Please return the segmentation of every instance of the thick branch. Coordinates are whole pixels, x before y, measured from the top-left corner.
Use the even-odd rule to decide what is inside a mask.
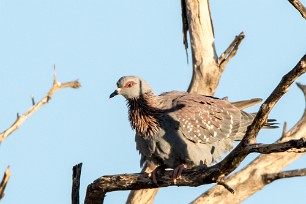
[[[129,195],[127,199],[126,204],[148,204],[153,203],[153,201],[158,191],[158,188],[151,188],[153,189],[148,189],[132,190]],[[141,172],[151,173],[156,167],[157,166],[151,165],[149,165],[146,163],[143,168]]]
[[[200,0],[196,1],[192,0],[185,0],[186,10],[191,45],[193,68],[193,72],[191,81],[187,92],[203,94],[206,95],[213,95],[216,89],[220,79],[221,73],[217,63],[217,57],[215,49],[214,40],[214,34],[209,5],[209,0]]]
[[[80,83],[77,80],[63,83],[58,82],[56,79],[56,71],[54,68],[54,78],[53,85],[46,96],[41,100],[37,103],[32,106],[27,112],[20,116],[18,114],[17,118],[13,124],[6,130],[1,133],[0,134],[0,143],[7,137],[11,134],[17,129],[18,129],[21,124],[33,113],[43,106],[44,105],[49,102],[54,93],[60,89],[67,88],[78,88],[80,87]],[[34,99],[32,99],[32,103],[34,103]]]
[[[158,178],[158,186],[154,183],[148,173],[130,174],[125,174],[106,176],[101,177],[88,186],[85,201],[86,204],[99,203],[104,200],[105,194],[109,192],[121,190],[135,190],[153,188],[159,187],[178,186],[197,186],[216,182],[220,185],[226,186],[227,189],[233,192],[229,185],[227,185],[218,179],[223,175],[231,172],[225,172],[218,168],[218,165],[215,165],[211,167],[196,167],[190,170],[186,170],[182,173],[181,178],[177,179],[175,185],[172,177],[172,171],[166,171],[165,174]],[[274,152],[282,152],[294,148],[306,148],[306,139],[302,138],[304,139],[294,140],[286,142],[277,144],[267,145],[260,144],[252,145],[247,146],[244,151],[244,154],[248,154],[254,152],[261,152],[266,154]]]
[[[306,19],[306,9],[303,5],[299,0],[288,0],[300,13],[302,16],[302,17]]]
[[[0,198],[1,200],[4,196],[4,191],[8,182],[8,181],[10,177],[10,168],[9,165],[4,173],[4,175],[1,182],[0,187]]]
[[[238,36],[236,36],[232,43],[229,46],[221,55],[218,59],[218,65],[222,71],[223,71],[230,59],[234,57],[236,54],[238,50],[238,48],[243,39],[244,39],[245,35],[242,31]]]
[[[80,183],[80,179],[82,167],[82,163],[80,163],[78,164],[73,167],[72,184],[72,192],[71,196],[72,200],[72,204],[79,204],[79,195]]]
[[[289,178],[302,176],[306,176],[306,168],[302,169],[296,170],[293,170],[285,171],[277,173],[272,173],[263,175],[263,180],[268,184],[276,180],[285,178]]]

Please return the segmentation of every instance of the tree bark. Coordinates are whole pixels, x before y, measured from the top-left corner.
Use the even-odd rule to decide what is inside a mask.
[[[207,95],[213,95],[217,87],[218,83],[222,73],[218,65],[217,60],[217,56],[215,48],[214,39],[214,33],[213,26],[211,18],[210,9],[208,0],[200,0],[196,1],[192,0],[185,0],[186,6],[188,23],[189,27],[189,33],[191,46],[193,70],[192,77],[188,90],[188,92],[193,93],[197,93]]]
[[[73,167],[72,182],[72,192],[71,194],[72,204],[79,204],[79,195],[80,183],[81,171],[82,167],[82,163],[80,163],[78,164]]]
[[[306,9],[302,3],[298,0],[289,0],[289,1],[300,13],[303,18],[306,19]]]

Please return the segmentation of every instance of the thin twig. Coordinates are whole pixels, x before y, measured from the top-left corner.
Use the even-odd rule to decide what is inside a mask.
[[[292,170],[284,171],[283,172],[267,174],[263,175],[263,179],[266,183],[270,183],[276,180],[285,178],[289,178],[302,176],[306,176],[306,168],[303,169],[296,170]]]
[[[306,97],[306,85],[300,84],[302,83],[297,82],[296,85],[302,90],[305,95],[305,99]]]
[[[32,106],[36,105],[35,104],[35,100],[33,95],[31,96]]]
[[[242,32],[237,36],[235,38],[229,46],[221,55],[218,59],[218,64],[221,70],[225,70],[224,69],[231,58],[232,58],[236,55],[238,48],[240,44],[244,38],[245,36],[244,32]]]
[[[9,165],[4,173],[4,175],[1,182],[0,187],[0,198],[1,200],[4,196],[4,191],[8,182],[8,181],[10,177],[10,168]]]
[[[54,67],[54,76],[53,85],[46,96],[37,103],[35,104],[30,108],[29,108],[27,112],[22,115],[17,114],[17,118],[13,124],[7,129],[1,133],[0,134],[0,143],[17,129],[18,129],[21,124],[33,113],[43,106],[44,105],[50,100],[54,93],[60,89],[65,88],[78,88],[81,86],[79,82],[77,80],[63,83],[58,82],[56,79],[56,71]]]
[[[284,123],[281,139],[280,137],[280,141],[281,141],[287,137],[287,124],[285,121]]]
[[[278,152],[292,151],[297,152],[293,150],[304,150],[306,146],[306,138],[301,138],[299,139],[293,139],[286,142],[277,143],[271,144],[251,144],[247,146],[246,147],[244,150],[247,153],[255,153],[253,152],[264,154],[268,154]]]
[[[216,183],[219,185],[221,185],[226,189],[232,194],[236,193],[235,192],[233,188],[232,188],[227,184],[226,184],[223,176],[222,176],[218,178]]]
[[[305,20],[306,18],[306,9],[303,5],[299,0],[288,0],[300,13]]]

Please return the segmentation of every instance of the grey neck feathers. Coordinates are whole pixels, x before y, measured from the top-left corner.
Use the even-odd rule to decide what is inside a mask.
[[[160,127],[159,121],[158,118],[160,110],[155,106],[157,106],[155,98],[156,96],[152,93],[154,92],[149,92],[147,93],[141,95],[141,96],[127,100],[127,104],[129,109],[129,118],[132,128],[136,130],[136,132],[142,136],[153,136],[159,131]]]

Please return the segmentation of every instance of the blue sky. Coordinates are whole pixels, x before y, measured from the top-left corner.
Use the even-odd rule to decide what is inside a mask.
[[[58,91],[49,103],[33,115],[15,132],[0,145],[0,173],[4,171],[7,165],[11,165],[11,176],[2,202],[9,204],[22,203],[70,203],[72,166],[83,161],[81,184],[81,201],[83,201],[87,185],[100,176],[123,173],[135,173],[140,171],[138,153],[135,149],[134,134],[127,119],[127,110],[124,99],[120,97],[109,100],[109,94],[115,89],[118,78],[124,75],[137,75],[146,79],[157,94],[171,90],[186,90],[191,77],[191,64],[187,64],[184,47],[182,43],[180,2],[172,0],[166,1],[159,0],[149,1],[133,0],[129,1],[67,0],[29,0],[25,1],[1,0],[0,5],[0,93],[2,97],[0,111],[0,127],[2,131],[10,126],[16,117],[16,112],[23,113],[31,106],[31,95],[38,101],[44,96],[52,85],[53,65],[57,65],[58,80],[62,82],[79,79],[83,87],[77,90],[67,89]],[[244,31],[246,35],[235,58],[229,62],[215,96],[221,97],[228,96],[231,101],[257,97],[266,98],[278,83],[283,75],[293,67],[305,53],[306,43],[306,32],[305,21],[288,1],[267,1],[224,0],[210,2],[215,32],[217,54],[220,55],[239,32]],[[275,182],[243,203],[273,202],[282,203],[306,201],[305,178],[295,178]],[[289,129],[299,119],[305,106],[303,96],[294,84],[271,113],[270,118],[277,118],[280,123],[287,121]],[[173,187],[161,189],[156,198],[156,203],[188,203],[211,185],[196,188],[182,187]],[[270,131],[262,131],[258,138],[258,142],[271,143],[280,137],[281,129]],[[129,192],[108,193],[104,203],[124,203]],[[305,168],[306,157],[302,157],[286,169]],[[246,164],[257,155],[250,155],[242,165]],[[306,77],[303,76],[297,80],[305,84]],[[248,110],[256,111],[258,106]]]

